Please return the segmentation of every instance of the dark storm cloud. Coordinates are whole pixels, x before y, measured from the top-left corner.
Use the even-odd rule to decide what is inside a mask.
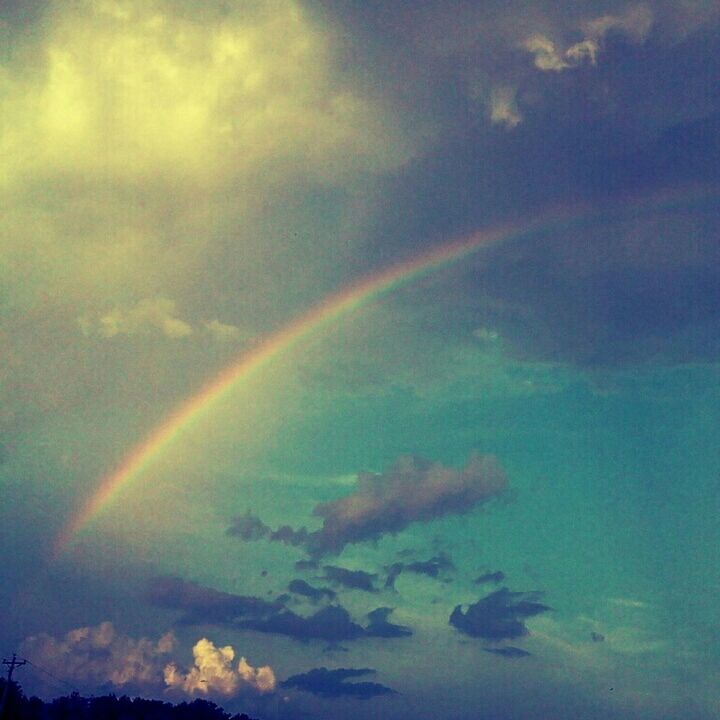
[[[532,655],[528,651],[512,646],[505,646],[507,647],[495,648],[484,648],[485,652],[502,656],[504,657],[513,659],[522,657],[526,657]]]
[[[366,629],[366,634],[369,636],[387,638],[407,637],[413,634],[411,628],[388,622],[388,618],[393,611],[393,608],[385,607],[380,607],[368,613],[369,624]]]
[[[346,609],[338,605],[324,607],[308,617],[303,617],[286,608],[280,611],[262,618],[241,620],[234,624],[236,628],[251,630],[262,633],[283,635],[299,640],[322,640],[332,643],[357,639],[365,635],[365,628],[354,622]]]
[[[448,555],[444,553],[440,553],[426,561],[416,561],[405,565],[403,570],[414,573],[426,575],[433,578],[437,577],[442,570],[450,570],[454,569],[454,564]]]
[[[325,697],[350,697],[365,699],[381,695],[396,694],[394,690],[379,683],[367,682],[350,683],[345,681],[351,678],[360,677],[370,674],[375,674],[375,670],[369,668],[351,669],[341,668],[332,670],[322,667],[313,669],[308,672],[291,676],[281,683],[282,687],[294,688]]]
[[[218,591],[193,582],[174,577],[158,577],[151,582],[148,597],[156,606],[182,611],[178,623],[182,625],[197,625],[210,624],[227,627],[237,630],[249,630],[266,634],[282,635],[301,641],[322,640],[332,644],[368,637],[391,638],[405,637],[413,633],[407,628],[387,621],[391,608],[380,608],[368,614],[369,623],[366,627],[354,621],[348,611],[339,604],[328,605],[307,616],[303,616],[286,607],[291,596],[285,594],[272,601],[252,596],[244,596]],[[316,600],[325,597],[332,600],[336,593],[326,588],[316,589],[300,580],[290,582],[290,590]]]
[[[450,514],[465,514],[503,492],[507,484],[506,476],[493,457],[472,453],[463,468],[457,469],[411,456],[401,457],[385,473],[359,473],[355,487],[351,493],[339,499],[317,505],[312,512],[323,519],[322,527],[310,533],[305,527],[296,530],[286,526],[273,531],[258,518],[249,513],[234,519],[227,533],[248,541],[262,539],[304,546],[314,558],[329,553],[340,553],[346,545],[376,539],[388,533],[396,533],[416,522],[426,522]],[[415,563],[415,572],[432,573],[439,561],[431,561],[426,565]]]
[[[318,561],[313,559],[302,559],[295,562],[294,566],[296,570],[300,571],[311,570],[317,569],[319,565]]]
[[[602,209],[595,227],[554,228],[492,255],[453,297],[438,298],[438,332],[487,327],[499,333],[505,351],[516,358],[602,365],[647,361],[660,356],[676,362],[714,359],[720,350],[720,282],[717,277],[718,202],[691,202],[670,212],[627,210],[625,227],[613,217],[621,201],[682,188],[720,184],[720,96],[715,79],[720,76],[720,7],[717,3],[613,2],[578,3],[460,2],[448,13],[443,3],[335,4],[328,10],[351,30],[355,63],[388,69],[380,75],[389,95],[402,97],[411,112],[431,118],[437,131],[435,142],[387,183],[376,236],[368,244],[383,258],[392,250],[406,254],[497,223],[534,217],[556,207],[588,206]],[[581,277],[572,270],[577,260],[593,267]]]
[[[539,593],[512,592],[506,588],[501,588],[468,607],[467,611],[463,613],[461,605],[456,606],[449,618],[449,624],[466,635],[492,640],[514,639],[529,634],[524,622],[526,619],[548,611],[549,607],[537,601]]]
[[[316,588],[305,581],[301,579],[292,579],[288,585],[288,591],[308,598],[314,602],[317,602],[325,598],[332,600],[336,598],[336,593],[331,588]]]
[[[161,577],[152,582],[149,595],[152,602],[162,607],[185,611],[179,622],[183,624],[216,624],[241,629],[254,630],[258,632],[284,635],[301,640],[320,639],[328,641],[351,640],[363,636],[365,632],[363,627],[353,622],[348,612],[340,606],[326,607],[307,617],[300,616],[287,608],[282,599],[270,602],[258,597],[236,595],[222,592],[188,581],[172,577]]]
[[[485,573],[477,577],[474,581],[477,584],[494,583],[498,583],[502,582],[505,578],[505,574],[501,571],[491,572]]]
[[[307,540],[308,534],[306,529],[295,530],[285,524],[274,531],[258,517],[248,511],[245,515],[234,518],[231,525],[226,532],[230,535],[240,537],[243,541],[250,542],[265,539],[272,541],[294,546],[303,545]]]
[[[322,568],[325,572],[325,578],[331,582],[347,588],[361,590],[367,592],[377,592],[373,582],[377,579],[377,574],[373,574],[359,570],[349,570],[341,567],[329,565],[326,565]]]
[[[183,624],[201,624],[205,623],[222,624],[232,624],[242,618],[259,618],[277,613],[284,605],[279,601],[268,601],[258,597],[237,595],[216,590],[181,578],[164,576],[155,578],[151,581],[148,596],[152,604],[174,610],[180,610],[184,613],[179,621]]]
[[[489,271],[467,282],[464,292],[470,292],[477,282],[483,282],[488,311],[479,309],[480,324],[496,328],[510,353],[544,359],[570,361],[585,365],[611,364],[639,361],[660,355],[676,362],[715,357],[719,344],[714,329],[720,328],[720,280],[714,270],[720,260],[720,246],[714,241],[720,231],[720,195],[699,192],[695,197],[644,209],[607,210],[522,240],[487,255]]]
[[[454,570],[455,566],[449,556],[445,553],[441,553],[425,561],[416,561],[409,563],[395,563],[387,568],[388,574],[384,586],[387,588],[394,588],[397,577],[404,572],[409,572],[428,576],[436,579],[442,570]]]
[[[258,517],[252,514],[248,511],[244,516],[239,516],[234,518],[231,526],[227,529],[227,534],[239,537],[242,540],[248,542],[259,540],[268,537],[272,530]]]

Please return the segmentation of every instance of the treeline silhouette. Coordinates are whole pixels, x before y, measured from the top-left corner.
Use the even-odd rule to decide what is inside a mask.
[[[118,697],[113,694],[86,698],[75,692],[46,702],[37,697],[26,697],[18,683],[12,681],[9,686],[4,710],[0,710],[0,720],[254,720],[244,713],[231,715],[211,701],[199,699],[174,705],[168,702],[123,696]],[[0,679],[0,698],[4,694],[7,681]]]

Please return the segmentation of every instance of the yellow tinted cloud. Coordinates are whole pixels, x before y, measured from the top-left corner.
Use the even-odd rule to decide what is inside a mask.
[[[169,663],[164,669],[164,677],[167,687],[181,690],[188,694],[215,692],[227,696],[232,696],[241,691],[250,690],[261,694],[275,691],[276,679],[272,668],[268,666],[254,668],[242,656],[236,670],[233,666],[235,652],[232,646],[216,647],[212,641],[202,637],[193,648],[194,666],[185,674],[173,663]]]
[[[157,174],[212,184],[229,176],[247,172],[267,161],[317,160],[301,170],[326,177],[352,165],[379,171],[402,158],[401,144],[389,143],[385,124],[373,105],[333,79],[330,42],[292,0],[237,3],[232,13],[214,16],[178,12],[178,5],[152,2],[59,3],[49,19],[40,68],[17,83],[6,69],[3,85],[4,105],[11,112],[3,134],[3,147],[10,159],[3,172],[6,181],[35,172],[55,171],[97,173],[105,177],[144,181]]]
[[[112,389],[117,386],[117,341],[95,353],[103,337],[133,334],[138,369],[195,384],[203,363],[187,354],[216,341],[242,342],[293,311],[299,287],[323,288],[319,280],[358,235],[357,215],[372,211],[352,202],[356,187],[369,196],[372,177],[404,161],[409,151],[391,107],[359,89],[338,71],[334,35],[293,0],[248,0],[210,3],[187,0],[59,0],[47,3],[43,17],[23,32],[6,33],[9,44],[0,61],[0,224],[0,337],[5,343],[0,365],[0,399],[6,408],[16,395],[25,409],[33,402],[42,409],[86,401],[89,383]],[[123,369],[117,401],[129,398],[125,377],[137,377],[137,397],[145,397],[145,378]],[[146,300],[171,297],[183,312],[149,306]],[[169,355],[161,357],[157,334],[190,341],[163,344]],[[285,295],[288,304],[275,316],[267,312]],[[192,328],[189,318],[212,323]],[[10,398],[7,388],[20,388]]]
[[[409,151],[387,107],[357,92],[335,72],[331,36],[292,0],[251,0],[225,5],[129,0],[94,2],[51,3],[39,33],[16,37],[12,60],[0,69],[0,198],[9,210],[0,221],[0,234],[9,287],[29,304],[48,289],[91,307],[107,299],[128,304],[158,293],[181,294],[183,281],[202,271],[214,229],[231,223],[237,246],[265,247],[250,224],[278,188],[303,183],[344,183],[360,174],[381,172],[404,161]]]
[[[189,323],[176,316],[176,303],[166,298],[159,297],[152,299],[143,299],[133,307],[129,308],[116,307],[110,312],[100,317],[95,325],[90,318],[79,318],[81,328],[86,335],[95,335],[106,338],[110,338],[120,335],[132,335],[153,332],[175,339],[185,337],[192,334],[193,330]]]

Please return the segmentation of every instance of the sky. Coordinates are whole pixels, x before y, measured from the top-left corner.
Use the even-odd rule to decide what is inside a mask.
[[[0,651],[31,660],[15,674],[25,691],[48,698],[68,692],[129,694],[179,701],[199,696],[267,720],[367,718],[708,720],[720,715],[720,493],[720,364],[720,6],[714,0],[570,1],[188,0],[5,0],[0,6],[0,537],[2,545]]]

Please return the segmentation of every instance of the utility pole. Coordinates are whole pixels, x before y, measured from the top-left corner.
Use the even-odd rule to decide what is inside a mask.
[[[2,664],[8,666],[7,679],[0,702],[0,719],[3,717],[8,695],[9,695],[9,690],[12,680],[13,673],[16,667],[20,667],[26,664],[28,660],[17,660],[14,652],[11,660],[3,659]]]

